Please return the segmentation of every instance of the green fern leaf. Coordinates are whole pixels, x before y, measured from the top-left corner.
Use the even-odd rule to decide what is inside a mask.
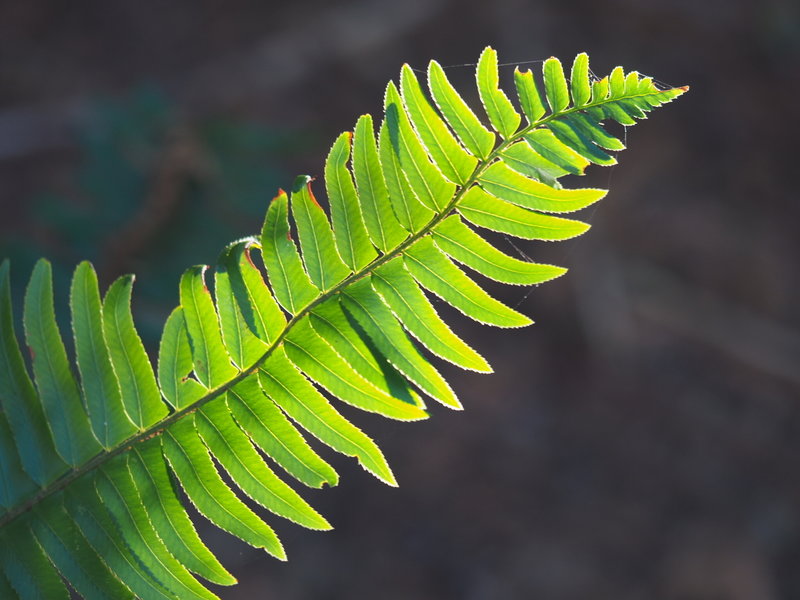
[[[31,495],[37,490],[37,485],[24,470],[13,442],[12,432],[4,413],[0,412],[0,516],[8,509],[12,508]]]
[[[502,162],[496,162],[489,167],[478,180],[482,187],[488,192],[501,199],[523,207],[542,212],[572,212],[583,208],[603,198],[606,194],[607,190],[589,189],[557,189],[548,185],[521,175]]]
[[[372,276],[373,286],[406,329],[410,333],[433,353],[463,368],[483,372],[493,372],[487,361],[453,333],[440,317],[404,266],[402,260],[398,258],[376,269]]]
[[[488,295],[458,264],[494,280],[517,285],[536,284],[563,275],[565,268],[519,260],[499,251],[481,235],[482,228],[530,240],[565,240],[586,232],[588,224],[548,213],[575,212],[601,199],[607,191],[564,187],[562,177],[582,174],[590,164],[610,165],[624,145],[604,125],[609,121],[628,126],[688,88],[660,89],[648,78],[616,67],[607,78],[591,81],[587,54],[577,55],[567,80],[560,60],[548,58],[538,79],[531,71],[514,71],[517,107],[499,86],[497,52],[487,47],[476,66],[477,90],[488,119],[488,128],[455,90],[439,64],[431,60],[424,83],[405,65],[398,84],[388,83],[380,123],[365,114],[333,143],[324,170],[330,216],[316,201],[309,176],[297,178],[290,197],[281,190],[269,205],[259,237],[239,240],[224,248],[213,268],[213,290],[203,265],[189,268],[179,282],[180,303],[165,322],[157,358],[157,378],[134,325],[131,310],[132,275],[119,278],[101,299],[93,266],[81,262],[73,277],[69,301],[77,361],[72,367],[56,323],[49,262],[42,260],[35,267],[24,299],[23,322],[34,377],[27,372],[14,327],[7,260],[0,272],[0,598],[69,598],[68,586],[86,598],[215,598],[197,577],[222,586],[236,583],[200,538],[189,517],[184,501],[221,529],[282,560],[287,556],[271,525],[251,508],[251,502],[309,529],[329,529],[331,525],[273,470],[274,465],[308,488],[338,484],[338,473],[305,441],[306,433],[346,456],[389,485],[397,485],[390,466],[375,442],[338,412],[338,402],[404,422],[428,418],[424,396],[457,410],[461,402],[425,351],[466,369],[490,373],[488,362],[456,334],[433,307],[429,292],[479,322],[502,327],[522,327],[532,320]]]
[[[488,158],[495,145],[495,135],[486,128],[463,100],[447,78],[442,67],[435,61],[430,61],[428,72],[429,88],[434,100],[442,114],[466,148],[474,155],[482,159]]]
[[[86,412],[82,404],[80,393],[71,370],[64,345],[56,323],[53,301],[51,267],[49,262],[41,259],[35,267],[25,294],[24,323],[26,337],[31,354],[36,385],[50,425],[58,452],[69,465],[76,467],[83,464],[100,451],[100,445],[91,430]]]
[[[0,403],[11,430],[11,434],[19,452],[19,458],[26,473],[40,486],[44,487],[64,471],[67,467],[56,451],[41,401],[25,368],[18,344],[14,326],[11,302],[10,277],[10,264],[5,259],[0,266],[0,391]],[[4,436],[8,443],[12,439]]]
[[[262,506],[279,515],[311,529],[326,530],[331,528],[330,524],[315,511],[293,490],[275,475],[273,471],[261,460],[249,439],[234,421],[226,403],[217,401],[209,404],[196,413],[196,421],[200,435],[208,448],[231,478],[237,483],[245,494]]]
[[[351,174],[347,167],[347,163],[350,156],[351,132],[344,132],[338,138],[329,152],[325,167],[325,178],[336,244],[342,259],[353,270],[359,270],[371,262],[378,253],[370,242],[359,205],[359,200]]]
[[[159,535],[176,558],[191,571],[212,582],[222,585],[232,585],[236,583],[235,578],[221,565],[199,537],[183,506],[175,496],[166,466],[158,443],[150,442],[140,445],[128,454],[128,466],[134,479],[139,494],[148,510],[148,515]]]
[[[530,319],[496,300],[487,293],[454,264],[434,245],[429,237],[421,240],[406,252],[405,264],[416,280],[424,287],[468,316],[479,322],[500,327],[521,327],[533,323]]]
[[[415,420],[427,418],[424,402],[407,381],[387,360],[378,350],[355,320],[348,316],[337,298],[332,298],[317,306],[310,314],[310,321],[313,327],[359,375],[376,387],[395,399],[395,412],[400,411],[403,420]]]
[[[582,222],[543,214],[503,201],[489,194],[479,187],[473,187],[464,196],[459,206],[458,210],[464,218],[476,225],[524,239],[539,240],[565,240],[585,233],[591,226]]]
[[[551,57],[545,61],[543,69],[543,75],[547,101],[552,113],[557,113],[565,111],[568,107],[571,99],[568,86],[561,62],[557,58]]]
[[[50,560],[36,540],[30,533],[32,521],[36,520],[36,514],[28,514],[5,527],[0,536],[0,563],[4,577],[14,592],[7,597],[16,598],[50,600],[69,600],[69,593]]]
[[[50,497],[36,509],[36,517],[31,523],[34,535],[52,563],[76,591],[86,598],[96,598],[105,600],[132,599],[134,595],[109,569],[106,563],[90,544],[76,524],[65,511],[60,498]]]
[[[498,58],[495,50],[487,47],[482,53],[478,63],[476,77],[480,97],[493,128],[500,133],[503,138],[507,140],[511,138],[520,126],[521,118],[504,92],[499,89]]]
[[[130,308],[133,280],[133,276],[123,276],[113,283],[107,292],[103,301],[103,312],[104,334],[109,350],[114,370],[118,377],[124,405],[129,417],[141,430],[156,423],[167,414],[167,408],[162,401],[152,368],[141,340],[135,328]]]
[[[419,83],[412,70],[408,65],[404,65],[401,72],[401,88],[403,100],[411,121],[434,162],[447,178],[454,183],[462,184],[468,181],[478,161],[472,156],[460,145],[436,111],[425,96]]]
[[[308,320],[303,320],[287,337],[285,343],[286,352],[292,363],[310,379],[343,401],[363,410],[400,420],[417,420],[427,416],[416,407],[397,402],[387,391],[383,391],[364,378],[315,331]]]
[[[308,445],[300,433],[271,399],[266,398],[259,384],[257,377],[251,376],[234,386],[228,393],[228,405],[238,425],[264,453],[268,455],[288,473],[309,487],[319,488],[326,484],[333,486],[338,483],[338,475],[331,466],[316,454]]]
[[[563,268],[551,265],[539,264],[520,260],[507,255],[493,246],[463,223],[458,215],[452,215],[437,226],[432,232],[433,239],[438,248],[457,261],[489,278],[505,283],[521,285],[533,285],[559,277],[567,271]]]
[[[240,265],[236,255],[247,242],[237,242],[224,250],[218,260],[214,278],[216,302],[224,344],[234,364],[241,369],[257,360],[266,349],[267,344],[259,338],[256,332],[258,330],[252,318],[253,307],[248,298],[240,271]],[[280,312],[276,305],[274,310]],[[249,320],[244,314],[250,315]]]
[[[203,396],[207,388],[196,380],[188,377],[192,369],[192,353],[183,308],[178,306],[170,315],[166,321],[159,349],[158,364],[158,378],[163,396],[169,404],[175,408],[181,408],[189,406]]]
[[[298,230],[305,266],[311,280],[318,289],[326,291],[341,281],[352,272],[344,263],[338,254],[329,222],[324,212],[313,196],[309,177],[301,176],[296,181],[291,195],[292,213]]]
[[[591,98],[591,87],[589,77],[589,59],[587,53],[581,53],[576,56],[572,66],[570,78],[571,94],[575,107],[581,107],[587,104]]]
[[[381,165],[371,115],[363,115],[357,122],[354,132],[352,165],[359,196],[359,202],[366,227],[371,241],[380,251],[385,252],[399,244],[407,235],[399,223],[389,202],[389,197],[383,169]]]
[[[401,101],[399,93],[394,83],[390,81],[386,91],[385,100],[386,126],[401,168],[404,172],[414,193],[424,206],[434,212],[441,211],[452,198],[456,185],[450,182],[429,157],[422,142],[413,129],[409,118]]]
[[[362,280],[351,285],[342,295],[344,306],[359,324],[380,353],[401,373],[422,391],[434,399],[447,406],[460,409],[461,405],[450,387],[441,375],[425,358],[407,336],[387,305],[383,301],[368,281]]]
[[[76,268],[72,282],[70,299],[76,356],[83,389],[83,394],[95,436],[105,449],[110,449],[126,438],[131,436],[137,429],[125,412],[122,402],[122,397],[103,334],[103,326],[97,277],[92,266],[87,262],[83,262]]]
[[[169,428],[163,435],[163,449],[166,458],[188,497],[200,513],[218,526],[257,548],[262,548],[280,560],[286,560],[285,552],[274,531],[240,500],[222,479],[213,463],[209,452],[197,434],[194,415],[191,414]]]
[[[316,298],[319,292],[304,269],[299,253],[291,237],[288,216],[288,196],[281,189],[269,206],[261,237],[263,257],[267,270],[270,283],[278,301],[290,314],[296,314]]]
[[[273,354],[264,364],[259,377],[266,394],[273,399],[286,414],[312,435],[333,449],[346,455],[355,456],[363,467],[380,479],[391,485],[396,485],[395,479],[381,452],[372,440],[343,417],[314,386],[297,371],[282,350]]]

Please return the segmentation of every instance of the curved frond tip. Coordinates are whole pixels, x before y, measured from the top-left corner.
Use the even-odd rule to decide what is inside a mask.
[[[386,91],[380,122],[365,114],[334,142],[323,169],[328,211],[317,201],[311,177],[299,177],[288,194],[281,189],[269,204],[260,234],[226,246],[214,267],[191,266],[179,281],[180,303],[166,321],[156,361],[147,356],[131,317],[132,276],[121,277],[101,297],[93,267],[85,261],[75,269],[69,298],[76,362],[71,366],[55,315],[49,262],[40,260],[30,277],[23,306],[24,339],[31,356],[32,374],[27,370],[13,325],[8,260],[0,268],[0,596],[11,598],[68,598],[67,585],[86,598],[215,598],[197,577],[226,586],[236,582],[198,536],[185,508],[186,500],[218,527],[282,560],[286,551],[264,515],[268,512],[312,529],[327,530],[331,525],[283,480],[287,477],[312,488],[338,484],[338,475],[306,438],[353,458],[368,472],[389,485],[398,485],[385,457],[374,441],[339,412],[339,403],[401,421],[428,419],[430,401],[458,410],[462,403],[436,366],[439,358],[469,370],[491,373],[490,364],[439,315],[431,294],[478,322],[501,327],[521,327],[533,321],[484,292],[470,271],[508,284],[533,285],[560,276],[566,269],[509,257],[484,238],[484,228],[529,240],[561,241],[584,233],[589,225],[558,214],[578,211],[604,198],[606,190],[566,187],[563,177],[582,174],[590,164],[613,165],[623,145],[607,125],[631,125],[689,88],[659,89],[650,78],[617,67],[605,78],[591,79],[587,54],[577,56],[568,75],[555,57],[544,61],[541,76],[516,68],[512,92],[500,89],[497,52],[487,47],[475,70],[480,110],[469,107],[434,60],[423,82],[407,64]]]

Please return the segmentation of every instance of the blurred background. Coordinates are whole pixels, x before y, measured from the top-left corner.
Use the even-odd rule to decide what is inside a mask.
[[[250,0],[102,0],[74,3],[8,0],[0,4],[0,255],[12,257],[15,290],[20,294],[36,257],[53,259],[63,326],[70,272],[83,257],[93,261],[105,286],[125,271],[138,273],[133,308],[143,336],[152,349],[166,314],[176,304],[178,275],[190,264],[211,263],[225,242],[258,231],[269,198],[301,172],[320,177],[329,144],[363,112],[379,113],[385,84],[406,61],[420,70],[435,57],[471,99],[472,66],[487,43],[499,50],[501,62],[516,63],[590,52],[594,72],[603,76],[619,63],[673,85],[691,85],[691,92],[627,133],[628,150],[614,169],[595,168],[582,182],[612,188],[606,200],[581,215],[595,226],[586,237],[559,244],[516,244],[534,259],[570,267],[569,275],[535,289],[490,286],[497,296],[535,318],[536,326],[522,330],[490,330],[442,309],[457,329],[491,361],[497,373],[484,377],[443,367],[467,409],[461,414],[434,407],[431,421],[407,426],[342,410],[380,442],[402,487],[384,487],[349,460],[325,453],[344,476],[339,488],[304,494],[337,528],[317,534],[272,517],[291,559],[282,564],[207,526],[202,530],[241,584],[218,592],[226,599],[334,600],[569,599],[763,600],[800,598],[800,298],[797,175],[800,81],[800,4],[792,0],[674,0],[532,1],[380,0],[265,2]],[[517,251],[500,236],[499,248]],[[501,71],[506,84],[514,67]]]

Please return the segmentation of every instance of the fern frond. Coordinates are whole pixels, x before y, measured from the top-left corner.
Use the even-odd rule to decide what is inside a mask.
[[[532,320],[487,294],[459,265],[506,284],[531,285],[563,275],[562,267],[521,261],[498,250],[480,234],[480,227],[531,240],[564,240],[584,233],[589,225],[557,214],[577,211],[604,198],[606,190],[564,188],[559,180],[567,174],[582,174],[589,164],[610,165],[624,145],[602,125],[609,120],[629,126],[688,88],[659,89],[651,79],[616,67],[607,78],[591,82],[585,53],[574,59],[569,82],[558,59],[545,60],[540,82],[530,71],[515,70],[516,103],[499,86],[497,54],[487,47],[477,64],[477,87],[488,125],[465,103],[435,60],[427,67],[427,90],[407,64],[385,91],[383,120],[377,126],[368,114],[335,140],[324,168],[329,214],[316,201],[310,177],[298,177],[289,195],[281,190],[270,203],[259,237],[235,241],[223,250],[212,273],[203,265],[188,268],[179,282],[180,304],[165,321],[155,372],[134,326],[130,306],[133,276],[119,278],[101,299],[92,265],[81,262],[74,274],[70,295],[76,371],[71,365],[55,318],[49,262],[42,260],[35,267],[25,294],[23,319],[34,379],[27,372],[14,329],[7,260],[0,267],[0,591],[2,598],[68,598],[67,584],[86,598],[214,598],[195,576],[225,586],[236,582],[197,535],[176,486],[202,515],[234,536],[283,560],[287,556],[276,534],[250,503],[311,529],[329,529],[331,525],[273,471],[272,464],[309,488],[337,484],[339,474],[305,442],[307,435],[350,457],[387,485],[397,482],[378,445],[337,410],[336,401],[404,422],[428,418],[425,397],[456,410],[462,407],[455,393],[422,348],[462,368],[491,373],[489,363],[440,318],[425,289],[476,321],[501,327],[522,327]]]

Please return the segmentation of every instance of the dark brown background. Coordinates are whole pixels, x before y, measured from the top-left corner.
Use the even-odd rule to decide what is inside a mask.
[[[320,176],[324,157],[336,133],[351,127],[359,113],[379,111],[383,87],[405,61],[421,69],[431,57],[448,66],[473,62],[487,43],[498,49],[502,63],[590,53],[594,72],[604,74],[619,63],[693,90],[628,133],[629,150],[613,170],[596,168],[589,181],[612,188],[608,198],[584,215],[595,227],[579,241],[523,246],[532,257],[570,267],[568,276],[534,290],[494,287],[496,294],[535,317],[538,325],[521,331],[489,331],[452,314],[454,325],[492,361],[497,373],[482,377],[445,368],[467,409],[463,414],[436,408],[430,422],[405,426],[347,412],[381,443],[402,485],[398,490],[384,487],[347,459],[333,458],[344,479],[337,489],[305,494],[337,527],[322,535],[273,519],[291,558],[283,565],[209,528],[202,529],[242,583],[220,594],[229,599],[577,599],[760,600],[800,597],[800,340],[797,177],[800,5],[790,0],[540,2],[431,0],[324,2],[98,0],[78,3],[9,0],[0,7],[0,250],[14,259],[15,284],[20,291],[34,258],[45,254],[56,261],[58,301],[65,305],[69,272],[83,256],[93,259],[106,283],[128,269],[139,273],[135,310],[149,344],[158,337],[158,325],[177,298],[177,276],[188,264],[212,260],[223,242],[256,231],[269,197],[301,171]],[[470,69],[454,66],[451,77],[469,83]]]

